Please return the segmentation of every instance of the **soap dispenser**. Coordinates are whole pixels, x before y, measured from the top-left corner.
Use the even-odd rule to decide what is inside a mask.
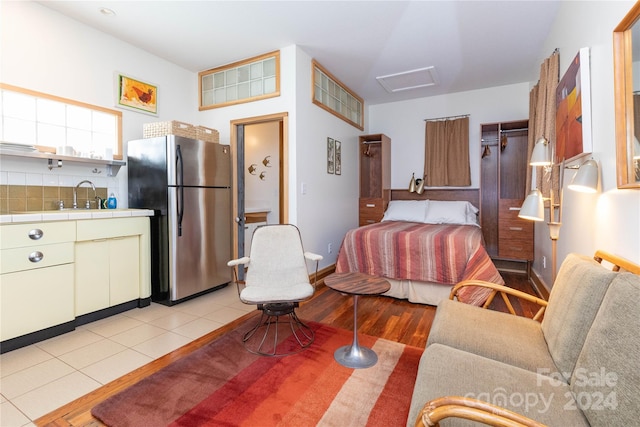
[[[107,201],[107,208],[110,209],[116,209],[117,207],[117,200],[114,194],[115,193],[111,193],[108,198]]]

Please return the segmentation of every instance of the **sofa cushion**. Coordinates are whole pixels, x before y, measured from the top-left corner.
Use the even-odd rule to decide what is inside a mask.
[[[588,334],[574,370],[570,386],[578,404],[592,425],[605,426],[625,426],[638,425],[638,412],[640,405],[640,276],[629,273],[620,273],[612,282]]]
[[[558,369],[568,382],[571,376],[585,339],[593,320],[611,281],[618,274],[603,267],[591,258],[575,254],[569,254],[563,262],[553,286],[549,298],[549,304],[542,322],[542,329],[549,351]]]
[[[446,396],[459,396],[476,398],[508,409],[550,426],[566,427],[589,426],[581,411],[563,409],[565,405],[573,403],[568,384],[553,378],[440,344],[432,344],[426,348],[421,359],[406,426],[413,426],[416,418],[425,403],[436,398]],[[472,426],[485,425],[462,419],[449,418],[441,421],[440,426]]]
[[[527,318],[506,313],[489,310],[450,300],[444,300],[439,305],[429,335],[427,345],[438,343],[466,351],[535,372],[556,373],[556,368],[554,362],[549,353],[540,322]]]

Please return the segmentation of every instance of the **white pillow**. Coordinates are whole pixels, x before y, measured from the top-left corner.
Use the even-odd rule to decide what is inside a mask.
[[[466,201],[442,201],[430,200],[426,214],[425,221],[427,223],[440,224],[451,224],[474,225],[478,225],[476,214],[479,210],[470,203]]]
[[[427,210],[428,202],[427,200],[413,200],[407,201],[399,200],[389,201],[387,209],[384,214],[382,221],[397,221],[418,222],[422,223],[425,222],[425,215]]]

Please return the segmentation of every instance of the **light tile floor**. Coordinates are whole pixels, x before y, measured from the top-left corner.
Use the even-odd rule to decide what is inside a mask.
[[[155,303],[145,308],[135,309],[81,326],[66,334],[0,355],[0,427],[35,426],[32,421],[173,350],[230,322],[256,308],[239,302],[235,284],[170,307]]]

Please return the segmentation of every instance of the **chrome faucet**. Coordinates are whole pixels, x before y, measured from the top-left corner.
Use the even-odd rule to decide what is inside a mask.
[[[94,184],[90,181],[88,180],[84,180],[80,182],[74,187],[73,194],[73,208],[75,209],[78,207],[77,202],[77,190],[81,185],[85,183],[90,184],[92,189],[93,189],[94,195],[94,199],[97,199],[96,189]],[[86,203],[86,209],[90,208],[90,202],[88,199]]]

